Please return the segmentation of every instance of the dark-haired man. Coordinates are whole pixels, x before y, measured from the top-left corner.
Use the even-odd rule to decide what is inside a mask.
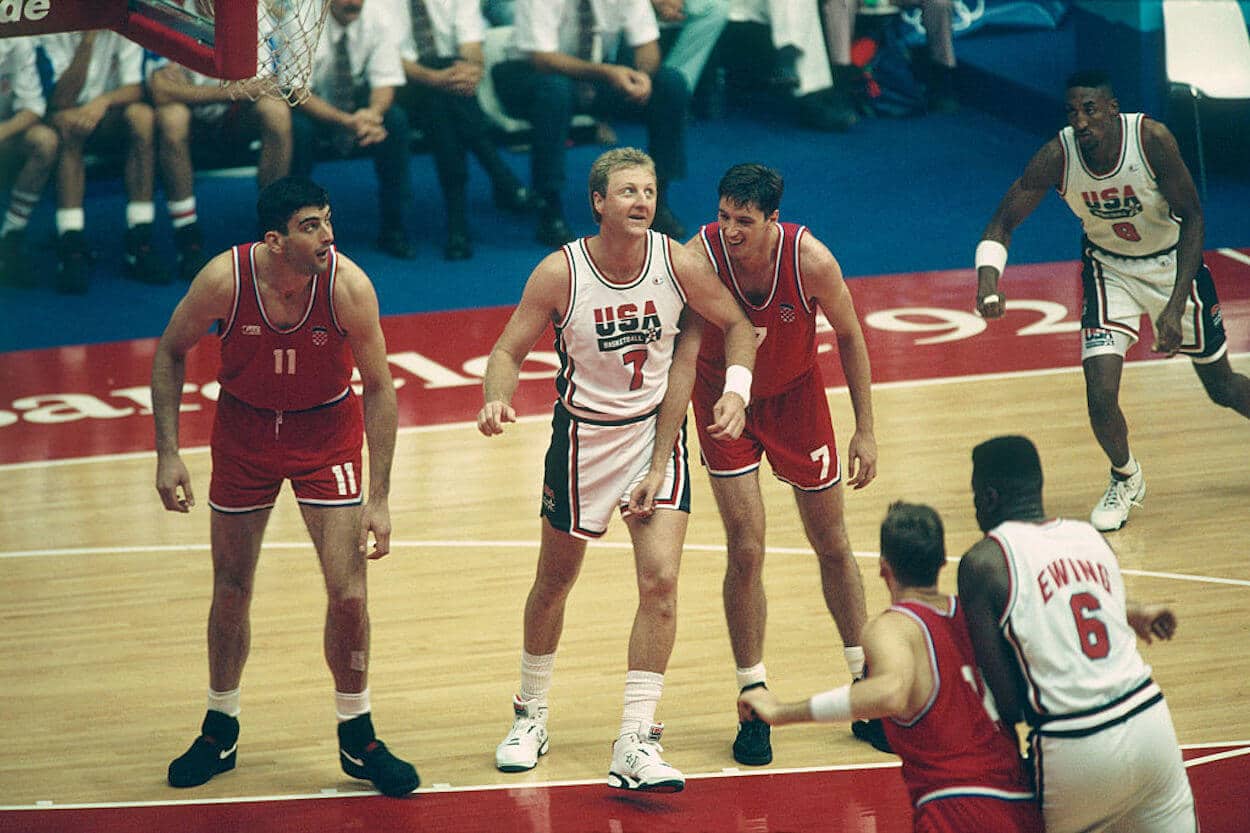
[[[210,260],[195,278],[170,319],[154,356],[151,383],[157,457],[156,488],[167,511],[188,513],[195,503],[188,471],[178,453],[178,416],[187,353],[215,323],[221,343],[220,392],[211,439],[212,469],[209,497],[214,584],[208,627],[209,681],[208,708],[199,737],[167,770],[171,786],[194,787],[235,766],[239,730],[240,682],[250,643],[249,607],[264,530],[284,480],[289,480],[319,559],[326,586],[325,658],[334,678],[341,767],[350,776],[371,781],[385,795],[404,796],[420,783],[414,767],[392,755],[374,733],[367,680],[370,629],[366,600],[366,562],[389,553],[391,527],[388,493],[397,422],[397,407],[374,288],[362,269],[335,249],[328,195],[319,185],[301,177],[286,177],[264,188],[257,203],[263,241],[233,247]],[[362,444],[367,435],[369,448],[369,491],[364,502]],[[350,384],[354,365],[360,371],[364,408]],[[372,552],[366,552],[370,531],[375,541]]]
[[[877,451],[873,428],[869,356],[853,303],[836,258],[804,226],[778,221],[784,182],[779,172],[756,163],[731,166],[719,183],[718,221],[704,226],[686,246],[710,263],[751,322],[757,335],[760,372],[754,376],[751,405],[742,437],[713,437],[705,429],[725,377],[722,334],[694,317],[689,335],[702,337],[693,402],[700,434],[701,454],[726,532],[729,560],[722,590],[739,691],[767,683],[763,655],[767,605],[762,579],[765,544],[765,509],[757,473],[766,453],[775,476],[792,487],[806,536],[817,554],[825,603],[834,619],[852,676],[862,676],[864,663],[860,637],[867,616],[861,576],[845,528],[841,464],[816,351],[816,312],[822,311],[833,328],[856,419],[855,431],[848,445],[850,487],[861,489],[875,478]],[[769,726],[759,721],[741,722],[733,747],[734,759],[748,765],[766,765],[772,760]],[[855,723],[856,735],[889,752],[877,724]]]
[[[572,115],[589,112],[599,117],[628,113],[640,116],[647,126],[648,154],[653,157],[659,190],[653,229],[674,238],[683,238],[687,232],[668,206],[668,186],[686,175],[686,113],[691,91],[679,70],[661,63],[657,16],[649,0],[518,0],[515,6],[515,26],[507,60],[495,64],[491,71],[497,93],[508,114],[530,121],[534,128],[531,157],[531,188],[541,201],[536,240],[554,249],[574,239],[561,204],[566,175],[565,154]],[[630,48],[617,57],[629,59],[629,65],[612,61],[622,40]]]
[[[1097,830],[1142,833],[1191,833],[1198,830],[1194,805],[1168,706],[1137,648],[1136,639],[1171,639],[1177,625],[1169,608],[1129,602],[1116,557],[1104,538],[1087,522],[1047,517],[1042,505],[1042,465],[1033,442],[1022,436],[1001,436],[982,443],[973,450],[972,488],[978,525],[987,535],[964,555],[958,568],[958,586],[977,662],[1006,725],[1026,720],[1046,830],[1055,833]]]
[[[1250,419],[1250,378],[1232,371],[1215,286],[1202,259],[1204,220],[1197,192],[1171,132],[1163,124],[1139,113],[1122,113],[1105,73],[1089,71],[1072,75],[1067,84],[1067,126],[1037,152],[1000,202],[976,250],[977,311],[986,318],[1002,318],[1007,308],[999,283],[1012,233],[1054,188],[1083,225],[1083,263],[1082,358],[1089,418],[1095,437],[1111,462],[1110,484],[1089,517],[1098,531],[1118,530],[1127,520],[1131,508],[1145,500],[1146,486],[1141,467],[1130,451],[1127,424],[1118,400],[1125,353],[1138,340],[1142,314],[1150,316],[1156,333],[1152,350],[1170,356],[1180,353],[1188,355],[1211,400]]]
[[[372,155],[378,188],[379,224],[378,248],[398,259],[414,259],[417,253],[406,229],[413,197],[410,173],[410,125],[405,109],[394,105],[397,90],[406,83],[399,44],[404,33],[398,30],[387,4],[357,0],[330,0],[326,20],[317,44],[307,99],[292,111],[292,152],[290,172],[309,177],[320,154],[342,158],[361,150]]]
[[[886,736],[902,760],[902,775],[914,807],[914,831],[957,833],[1040,833],[1043,827],[1013,731],[1000,722],[978,673],[958,598],[937,591],[938,574],[946,562],[942,520],[929,506],[896,502],[890,506],[880,532],[880,574],[889,589],[892,605],[865,627],[863,645],[869,661],[869,675],[861,681],[784,705],[769,690],[758,688],[742,692],[739,703],[742,719],[760,719],[772,724],[812,721],[848,721],[854,718],[882,718]]]

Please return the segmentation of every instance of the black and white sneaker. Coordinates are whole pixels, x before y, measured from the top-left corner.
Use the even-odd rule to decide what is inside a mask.
[[[216,775],[233,769],[236,765],[237,745],[239,730],[238,720],[219,711],[209,710],[202,724],[201,733],[184,754],[170,763],[167,776],[169,785],[180,788],[199,786],[207,782]]]
[[[392,797],[402,797],[416,790],[420,783],[417,771],[411,764],[396,757],[389,751],[384,743],[375,737],[370,715],[364,714],[339,724],[340,762],[344,772],[354,778],[370,781],[382,794]]]
[[[879,751],[888,754],[893,754],[893,750],[885,734],[881,719],[874,719],[870,720],[857,720],[852,722],[851,729],[854,737],[869,744]]]
[[[738,723],[737,735],[732,748],[733,758],[739,763],[751,766],[763,766],[771,763],[773,759],[770,737],[770,725],[760,720],[751,720]]]

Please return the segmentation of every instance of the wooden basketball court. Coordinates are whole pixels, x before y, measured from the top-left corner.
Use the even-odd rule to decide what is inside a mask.
[[[211,586],[206,502],[209,462],[200,423],[212,408],[184,413],[183,443],[201,505],[188,517],[164,513],[154,492],[149,418],[140,406],[123,413],[118,396],[140,403],[150,342],[0,355],[5,439],[0,557],[0,658],[7,696],[0,732],[0,830],[112,830],[127,826],[105,809],[41,811],[66,805],[228,801],[368,792],[338,770],[331,680],[320,654],[324,601],[315,559],[292,498],[285,491],[270,523],[255,592],[252,651],[244,678],[238,768],[193,791],[175,791],[165,785],[165,767],[190,742],[203,715],[206,678],[204,630]],[[412,822],[404,830],[566,829],[552,820],[495,827],[479,818],[480,795],[505,796],[512,807],[548,800],[526,786],[602,782],[619,716],[627,634],[636,598],[624,525],[593,546],[569,605],[551,698],[551,752],[531,774],[507,775],[494,770],[492,751],[511,723],[510,698],[518,680],[521,610],[537,557],[537,492],[551,396],[549,373],[536,368],[516,399],[527,416],[501,438],[483,439],[470,424],[480,394],[475,381],[455,385],[413,355],[467,378],[492,342],[505,310],[459,312],[457,358],[435,352],[449,331],[435,315],[386,322],[402,410],[391,503],[395,534],[392,555],[371,565],[372,697],[379,736],[419,767],[425,792],[455,791],[445,822]],[[888,603],[876,566],[877,525],[894,499],[929,502],[944,515],[952,558],[979,539],[970,503],[970,448],[999,433],[1027,433],[1041,449],[1050,513],[1084,518],[1105,487],[1106,464],[1088,429],[1072,319],[1070,264],[1018,267],[1019,314],[968,335],[956,312],[966,307],[966,274],[903,276],[852,282],[873,355],[880,476],[868,489],[847,494],[847,515],[873,613]],[[1170,705],[1182,744],[1219,749],[1221,775],[1198,791],[1204,830],[1236,830],[1244,815],[1250,718],[1241,706],[1250,678],[1245,611],[1250,590],[1250,458],[1246,420],[1209,403],[1186,360],[1129,362],[1121,398],[1148,483],[1148,498],[1124,529],[1111,535],[1133,596],[1173,604],[1181,621],[1176,641],[1143,648]],[[787,727],[774,733],[774,777],[745,779],[774,822],[717,821],[735,787],[695,777],[681,796],[630,803],[627,829],[892,830],[909,823],[893,758],[876,752],[838,726]],[[732,768],[735,685],[722,608],[723,536],[704,473],[695,472],[693,511],[682,570],[678,637],[660,709],[667,758],[691,776],[716,776]],[[841,651],[787,487],[763,473],[768,512],[769,672],[774,689],[793,699],[847,680]],[[1250,294],[1235,251],[1217,272],[1235,368],[1250,372]],[[858,781],[816,780],[809,823],[778,826],[799,793],[793,770],[865,764]],[[589,814],[580,830],[606,829],[622,806],[606,787],[584,786],[594,800],[568,812]],[[301,830],[340,829],[341,801],[300,803]],[[843,389],[829,394],[842,452],[854,421]],[[830,814],[848,794],[858,795],[878,825]],[[222,809],[179,804],[174,829],[188,829]],[[1028,336],[1043,303],[1061,308],[1048,334]],[[237,830],[294,828],[249,824],[250,814],[235,812]],[[189,391],[212,381],[190,364]],[[837,385],[836,359],[826,354],[827,381]],[[361,818],[386,813],[375,798]],[[953,564],[942,585],[954,590]]]

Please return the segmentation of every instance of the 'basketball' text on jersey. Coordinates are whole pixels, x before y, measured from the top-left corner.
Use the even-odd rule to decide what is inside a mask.
[[[600,351],[607,352],[617,350],[624,346],[641,345],[660,340],[663,330],[660,318],[654,300],[648,299],[644,302],[641,317],[639,314],[638,305],[634,303],[595,308],[593,313]]]
[[[1123,188],[1111,187],[1098,191],[1084,191],[1080,194],[1092,215],[1103,219],[1121,219],[1138,215],[1142,212],[1142,205],[1131,185],[1126,184]]]
[[[1108,592],[1113,592],[1110,575],[1105,565],[1087,560],[1060,557],[1051,561],[1037,575],[1038,588],[1044,603],[1048,603],[1055,594],[1057,589],[1064,589],[1070,584],[1085,582],[1096,582]]]

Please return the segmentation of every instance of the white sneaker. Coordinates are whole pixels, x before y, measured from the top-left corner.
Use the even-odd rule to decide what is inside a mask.
[[[522,700],[519,695],[514,695],[513,706],[515,717],[512,727],[505,739],[496,748],[496,767],[503,772],[519,772],[534,769],[540,756],[548,753],[549,741],[546,727],[548,710],[546,705],[536,700]]]
[[[663,730],[663,724],[652,724],[645,735],[630,733],[619,738],[614,742],[612,760],[607,784],[615,788],[665,793],[682,791],[686,782],[682,773],[661,759],[662,748],[658,742]]]
[[[1135,474],[1123,479],[1113,471],[1105,494],[1091,512],[1090,523],[1097,529],[1104,532],[1117,530],[1121,528],[1127,520],[1132,506],[1140,506],[1146,494],[1146,488],[1143,474],[1140,466]]]

